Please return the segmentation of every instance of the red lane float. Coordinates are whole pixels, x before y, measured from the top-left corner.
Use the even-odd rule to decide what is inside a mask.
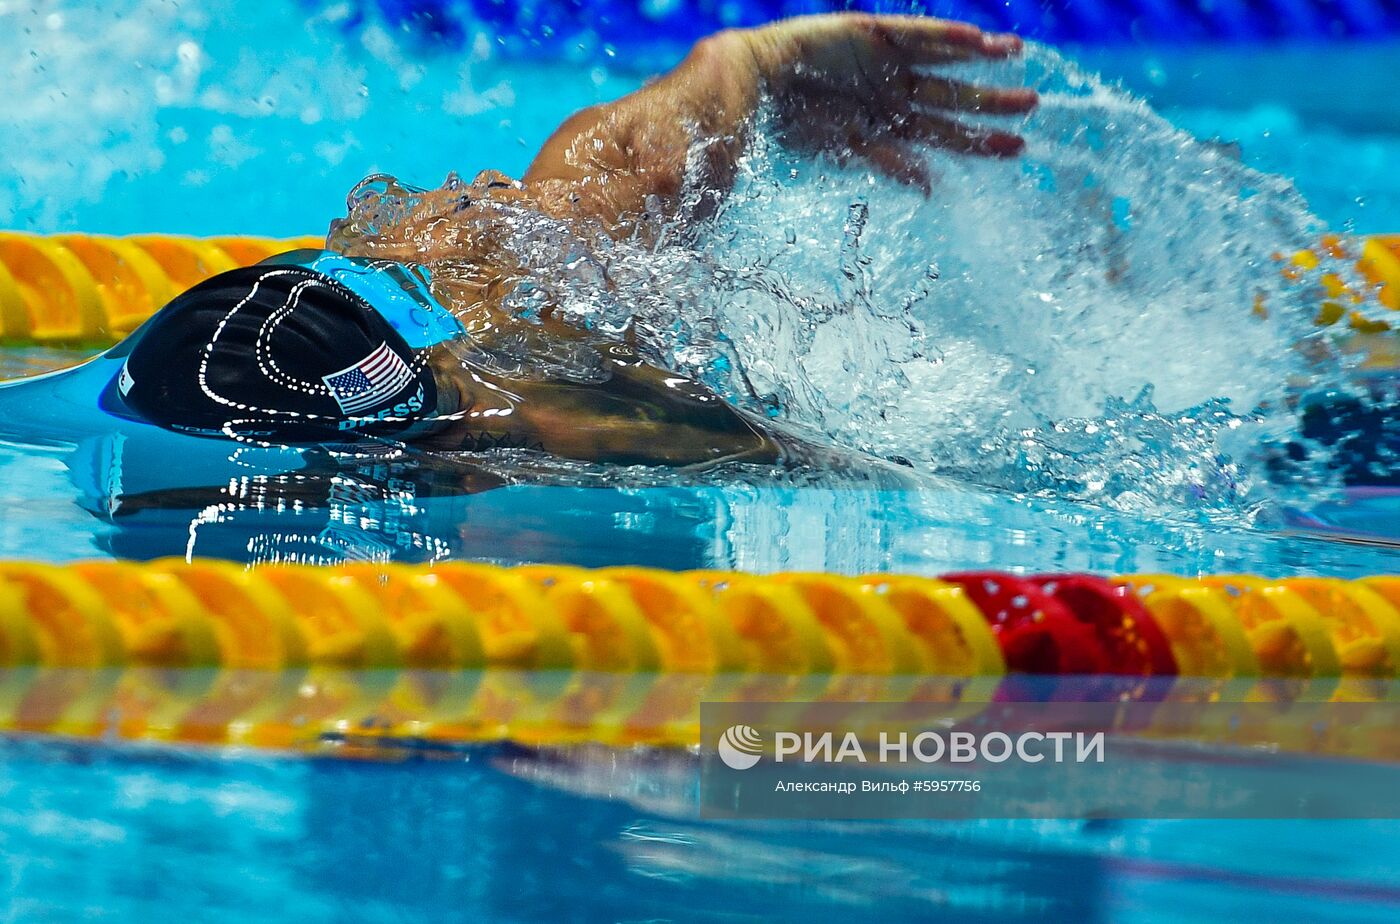
[[[941,579],[960,586],[987,620],[997,638],[1009,670],[1036,674],[1096,674],[1111,672],[1111,659],[1093,629],[1078,618],[1071,609],[1036,583],[1004,572],[988,571],[971,571],[943,575]]]
[[[1112,584],[1101,578],[1084,574],[1034,576],[1030,580],[1070,610],[1079,620],[1093,629],[1108,656],[1110,673],[1139,676],[1177,675],[1178,669],[1169,640],[1158,623],[1130,588]]]

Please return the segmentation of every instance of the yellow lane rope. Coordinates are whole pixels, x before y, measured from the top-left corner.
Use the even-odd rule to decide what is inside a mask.
[[[692,747],[698,740],[701,701],[934,702],[962,715],[993,699],[1014,655],[1016,633],[1042,632],[1066,618],[1093,630],[1077,639],[1111,654],[1104,664],[1126,696],[1149,695],[1142,675],[1160,669],[1149,697],[1191,701],[1388,702],[1400,660],[1400,578],[1270,580],[1246,575],[1192,579],[1159,575],[1022,577],[991,572],[932,578],[884,575],[681,573],[628,567],[588,570],[565,566],[501,567],[477,564],[304,566],[278,565],[248,570],[225,561],[0,563],[0,729],[71,736],[243,744],[278,748],[382,746],[385,741],[643,744]],[[1141,657],[1156,631],[1171,648],[1166,660]],[[1271,735],[1288,733],[1286,711]]]
[[[118,341],[176,295],[213,274],[257,262],[276,253],[299,248],[324,246],[321,238],[307,237],[284,240],[247,236],[204,238],[151,234],[122,237],[86,234],[39,235],[19,232],[0,232],[0,341],[16,343],[107,345]]]
[[[565,566],[502,567],[470,563],[265,566],[252,570],[216,560],[98,561],[66,565],[0,561],[0,667],[100,668],[126,665],[274,670],[311,665],[350,668],[577,670],[611,673],[921,676],[998,676],[1010,670],[1062,673],[1067,664],[1092,664],[1098,672],[1133,676],[1393,678],[1400,667],[1400,577],[1358,579],[1135,576],[1022,578],[990,572],[934,578],[882,575],[855,577],[799,573],[759,576],[722,572],[675,572],[627,567],[589,570]],[[1091,648],[1091,660],[1018,660],[1017,639]]]
[[[0,342],[17,343],[108,345],[122,338],[173,297],[216,272],[255,263],[279,251],[324,246],[318,237],[276,239],[253,236],[193,237],[150,233],[124,237],[75,233],[44,235],[0,230]],[[1316,280],[1322,288],[1317,323],[1328,326],[1343,319],[1361,336],[1390,330],[1388,323],[1364,316],[1356,309],[1372,299],[1391,309],[1400,309],[1400,236],[1374,236],[1351,246],[1336,236],[1326,236],[1315,249],[1276,257],[1289,280]],[[1354,266],[1355,278],[1350,285],[1337,270]],[[1367,349],[1381,349],[1388,360],[1398,351],[1368,342]],[[1262,300],[1255,310],[1268,311]]]

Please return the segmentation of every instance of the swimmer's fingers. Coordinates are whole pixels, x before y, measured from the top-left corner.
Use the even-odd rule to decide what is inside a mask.
[[[1004,88],[990,87],[935,77],[922,77],[915,80],[910,95],[910,100],[916,104],[931,108],[992,114],[1024,114],[1034,109],[1039,101],[1038,94],[1033,90],[1026,88]]]
[[[992,157],[1010,157],[1018,155],[1023,149],[1025,142],[1020,136],[1006,132],[972,127],[940,116],[919,113],[903,117],[896,127],[896,134],[910,141],[921,140],[955,152]]]
[[[897,182],[920,189],[926,197],[932,193],[932,180],[927,164],[916,148],[908,142],[890,138],[885,138],[878,141],[857,140],[849,144],[848,155],[863,160],[882,174]]]
[[[990,59],[1006,58],[1020,53],[1023,48],[1023,40],[1012,34],[987,33],[975,26],[966,23],[915,16],[874,16],[860,26],[880,43],[892,46],[904,63],[915,65],[941,64],[977,58]]]

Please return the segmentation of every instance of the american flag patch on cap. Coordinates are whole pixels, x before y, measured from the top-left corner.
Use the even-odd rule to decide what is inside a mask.
[[[357,414],[370,409],[394,396],[413,380],[412,371],[399,355],[388,346],[386,341],[363,359],[351,366],[323,377],[324,381],[344,414]]]

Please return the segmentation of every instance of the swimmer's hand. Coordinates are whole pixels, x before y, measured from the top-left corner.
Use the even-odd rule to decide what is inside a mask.
[[[929,191],[931,178],[918,148],[927,144],[973,155],[1010,156],[1020,152],[1024,142],[1012,133],[970,127],[956,118],[969,113],[997,115],[1026,113],[1038,103],[1034,90],[984,87],[931,74],[930,69],[955,62],[1012,57],[1023,45],[1014,35],[988,34],[971,25],[920,17],[835,14],[797,18],[753,29],[725,31],[701,41],[677,68],[622,100],[577,112],[546,143],[525,176],[525,190],[546,211],[598,219],[618,233],[631,233],[645,217],[675,218],[687,187],[722,193],[729,188],[756,112],[770,99],[785,142],[799,149],[863,161],[887,176]],[[691,197],[701,211],[714,197]]]
[[[838,14],[800,18],[756,29],[726,33],[716,40],[742,46],[752,56],[764,90],[774,103],[785,141],[801,149],[861,160],[893,179],[929,190],[930,177],[918,147],[930,144],[962,153],[997,157],[1014,156],[1023,149],[1024,141],[1013,133],[970,127],[953,116],[968,113],[1004,115],[1028,113],[1038,104],[1033,89],[979,86],[936,75],[930,69],[955,62],[1005,58],[1021,53],[1022,41],[1014,35],[985,33],[973,25],[921,17]]]

